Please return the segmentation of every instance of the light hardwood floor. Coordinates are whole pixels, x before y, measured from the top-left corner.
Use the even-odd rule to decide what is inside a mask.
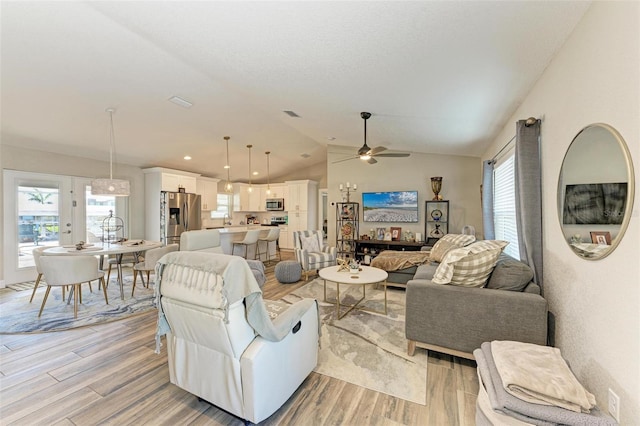
[[[198,399],[170,383],[165,346],[160,355],[154,354],[156,315],[152,312],[116,322],[61,332],[15,335],[0,335],[0,425],[41,425],[150,424],[183,425],[243,425],[241,420]],[[478,384],[474,362],[446,355],[430,352],[427,378],[427,406],[412,403],[313,372],[286,403],[262,425],[473,425]],[[274,280],[272,266],[267,268],[268,280],[263,289],[265,299],[278,299],[304,284],[283,285]],[[0,291],[0,300],[15,296],[14,290],[4,289]],[[283,251],[283,259],[292,258],[292,253]]]

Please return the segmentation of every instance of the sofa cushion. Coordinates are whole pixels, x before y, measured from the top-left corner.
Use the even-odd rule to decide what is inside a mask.
[[[503,249],[509,243],[505,241],[489,240],[484,240],[472,244],[466,247],[450,250],[445,257],[436,270],[432,282],[439,284],[449,284],[470,287],[483,287],[492,271]]]
[[[499,259],[486,285],[487,288],[515,291],[523,291],[532,279],[534,275],[532,269],[527,265],[507,255],[502,254]]]
[[[430,280],[432,279],[439,264],[440,263],[433,262],[431,263],[423,264],[418,267],[415,274],[413,278],[414,280],[421,279]]]

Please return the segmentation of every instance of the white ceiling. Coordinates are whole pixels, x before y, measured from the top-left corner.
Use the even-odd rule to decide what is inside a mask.
[[[382,145],[394,150],[479,156],[517,108],[589,6],[589,2],[566,1],[490,2],[437,1],[421,2],[57,2],[1,2],[1,142],[108,161],[108,107],[115,107],[116,161],[141,167],[162,166],[224,177],[224,135],[231,135],[231,180],[248,179],[248,144],[253,144],[253,166],[266,180],[266,150],[271,150],[271,175],[276,177],[326,160],[327,144],[353,147],[354,153],[363,142],[362,110],[374,114],[368,122],[368,145]],[[194,103],[189,110],[166,101],[175,94]],[[284,110],[294,110],[301,118],[285,116]],[[182,159],[187,154],[194,158],[188,162]]]

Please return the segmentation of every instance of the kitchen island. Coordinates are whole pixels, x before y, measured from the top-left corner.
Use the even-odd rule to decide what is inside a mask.
[[[229,254],[243,255],[244,253],[243,249],[237,245],[236,252],[232,254],[233,242],[242,241],[245,237],[247,230],[261,229],[260,238],[266,237],[271,229],[271,226],[252,225],[230,225],[232,226],[218,227],[211,227],[206,229],[217,229],[220,233],[221,246],[224,253]],[[247,259],[255,259],[255,254],[256,246],[248,247]],[[269,244],[269,257],[273,259],[276,255],[276,249],[275,244]],[[265,252],[264,245],[266,243],[260,243],[261,247],[260,250]],[[266,256],[263,254],[260,260],[267,261]]]

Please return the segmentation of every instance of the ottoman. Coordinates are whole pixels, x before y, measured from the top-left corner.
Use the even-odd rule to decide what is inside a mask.
[[[291,260],[286,260],[280,262],[276,264],[275,269],[275,276],[277,280],[281,283],[294,283],[300,280],[302,272],[302,268],[299,262]]]

